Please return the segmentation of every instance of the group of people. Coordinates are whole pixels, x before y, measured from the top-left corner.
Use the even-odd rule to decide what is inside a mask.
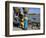
[[[13,18],[14,20],[16,19],[16,16],[18,18],[18,23],[17,24],[18,27],[20,27],[20,28],[24,29],[24,30],[28,28],[28,17],[27,17],[28,15],[27,16],[28,8],[22,8],[23,9],[23,12],[20,11],[20,8],[17,7],[15,7],[13,9],[14,10],[14,15],[13,16],[15,17]],[[14,18],[15,18],[15,19]],[[14,22],[14,21],[13,22]],[[16,23],[15,24],[16,24]],[[16,26],[16,25],[15,26]]]

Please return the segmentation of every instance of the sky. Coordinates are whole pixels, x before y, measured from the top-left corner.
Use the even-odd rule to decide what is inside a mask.
[[[34,13],[39,14],[40,12],[40,8],[29,8],[28,14],[29,13]]]

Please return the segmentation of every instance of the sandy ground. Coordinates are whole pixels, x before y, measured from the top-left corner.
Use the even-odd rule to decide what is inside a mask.
[[[31,24],[30,27],[29,25],[27,30],[38,30],[38,28],[37,27],[33,27],[33,29],[31,28]],[[14,26],[13,29],[15,31],[17,31],[22,30],[22,29]]]

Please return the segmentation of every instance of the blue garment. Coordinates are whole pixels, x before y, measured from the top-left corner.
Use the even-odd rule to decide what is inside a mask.
[[[18,23],[18,27],[20,27],[20,22],[19,19],[17,25]]]
[[[24,29],[27,29],[28,27],[28,20],[26,19],[24,19]]]

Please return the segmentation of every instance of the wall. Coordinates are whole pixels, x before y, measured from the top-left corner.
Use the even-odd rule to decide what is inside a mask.
[[[6,0],[0,0],[0,38],[15,38],[15,37],[5,37],[5,2]],[[35,35],[34,36],[21,36],[21,37],[16,37],[16,38],[46,38],[46,33],[45,33],[45,35],[37,35],[35,36]],[[25,1],[27,1],[27,2],[43,2],[46,3],[46,0],[25,0]],[[17,1],[24,1],[24,0],[17,0]],[[46,8],[46,4],[45,4],[45,8]],[[45,16],[46,16],[46,13],[45,13]],[[46,17],[45,18],[46,19]],[[46,23],[45,24],[46,25]],[[14,0],[15,1],[15,0]],[[45,20],[46,21],[46,20]],[[45,26],[46,27],[46,26]],[[45,29],[46,29],[46,28]],[[45,31],[46,32],[46,31]]]

